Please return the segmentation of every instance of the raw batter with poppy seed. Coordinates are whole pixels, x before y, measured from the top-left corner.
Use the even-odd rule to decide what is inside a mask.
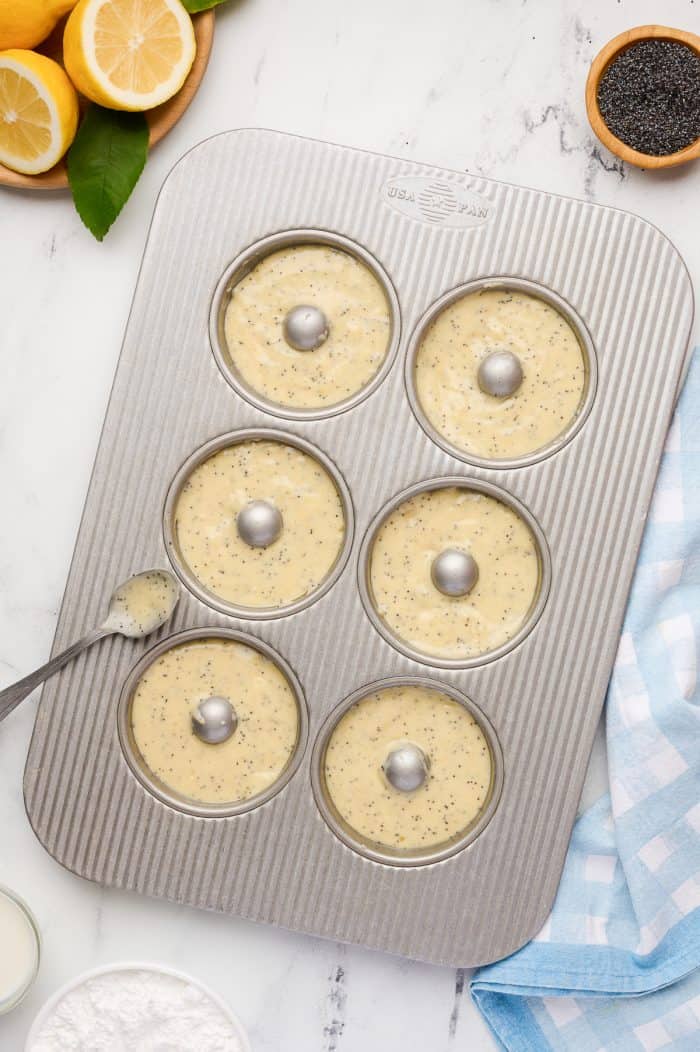
[[[431,850],[462,837],[479,816],[488,802],[492,781],[492,755],[482,728],[464,705],[438,689],[410,684],[379,688],[351,706],[333,730],[325,752],[324,771],[327,793],[337,812],[355,835],[380,847],[404,851]],[[391,750],[408,742],[418,746],[429,760],[429,774],[422,787],[412,792],[401,792],[390,785],[381,768]]]
[[[315,409],[331,407],[357,394],[373,379],[383,364],[391,338],[391,313],[382,285],[366,265],[348,252],[322,244],[309,244],[280,249],[264,257],[234,287],[225,313],[224,328],[226,344],[232,365],[247,388],[271,402],[293,409]],[[328,322],[328,337],[315,350],[299,351],[285,341],[284,322],[289,310],[302,305],[320,308]]]
[[[264,791],[280,777],[292,755],[299,735],[299,715],[295,694],[283,673],[271,659],[253,647],[234,640],[214,637],[178,644],[159,656],[144,672],[135,689],[131,704],[130,719],[134,742],[146,767],[165,786],[187,799],[206,804],[242,802]],[[211,696],[225,697],[232,703],[238,723],[230,739],[213,746],[200,740],[192,731],[192,714],[200,702]]]
[[[452,445],[467,454],[493,460],[522,458],[547,446],[567,430],[580,411],[586,387],[586,369],[582,348],[571,325],[555,308],[538,297],[515,290],[487,288],[467,294],[442,310],[430,325],[417,351],[414,380],[417,398],[430,424]],[[479,365],[492,353],[505,351],[516,355],[522,367],[523,381],[513,394],[501,398],[484,392],[478,382]]]
[[[215,596],[238,606],[254,608],[281,608],[313,592],[331,572],[342,548],[346,526],[341,498],[334,481],[318,459],[290,444],[267,440],[253,440],[236,443],[213,454],[193,470],[182,489],[175,506],[175,534],[182,559],[199,582]],[[277,539],[267,547],[252,547],[241,538],[236,525],[239,512],[253,501],[269,501],[282,515],[282,529]]]
[[[391,632],[418,652],[446,659],[469,659],[489,653],[511,640],[522,628],[537,597],[540,580],[540,561],[536,542],[529,527],[513,509],[498,499],[466,487],[435,488],[409,498],[392,511],[378,530],[370,554],[370,586],[377,612]],[[470,592],[461,596],[445,595],[434,585],[430,570],[437,555],[451,548],[469,553],[478,565],[478,579]]]

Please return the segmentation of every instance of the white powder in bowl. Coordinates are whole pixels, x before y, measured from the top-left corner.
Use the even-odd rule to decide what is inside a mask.
[[[60,999],[28,1046],[27,1052],[194,1052],[246,1052],[235,1027],[218,1004],[204,990],[176,976],[154,970],[138,969],[118,969],[93,976],[69,991]]]

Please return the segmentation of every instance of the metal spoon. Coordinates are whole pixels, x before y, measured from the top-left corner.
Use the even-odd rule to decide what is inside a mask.
[[[103,623],[37,670],[0,692],[0,722],[40,684],[95,642],[112,634],[118,634],[135,639],[145,637],[160,628],[171,616],[180,597],[180,588],[175,578],[169,571],[154,569],[138,574],[119,585],[115,590],[110,600],[107,616]]]

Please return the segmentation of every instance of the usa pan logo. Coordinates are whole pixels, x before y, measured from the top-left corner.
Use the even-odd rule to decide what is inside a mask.
[[[393,209],[415,220],[437,226],[459,228],[473,228],[487,222],[491,215],[492,205],[490,201],[461,184],[417,176],[391,178],[383,188],[383,198]]]

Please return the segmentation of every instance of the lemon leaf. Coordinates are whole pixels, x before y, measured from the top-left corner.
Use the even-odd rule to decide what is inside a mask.
[[[191,15],[220,5],[223,3],[228,2],[228,0],[180,0],[185,8]]]
[[[148,151],[148,125],[143,113],[109,110],[94,104],[88,108],[67,156],[68,177],[76,209],[82,221],[99,242],[103,239],[128,199],[145,165]]]

